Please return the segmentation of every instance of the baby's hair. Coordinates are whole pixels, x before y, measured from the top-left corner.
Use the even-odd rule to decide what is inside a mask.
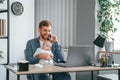
[[[52,45],[50,41],[47,41],[43,42],[43,45],[47,44],[46,43],[50,45],[51,48]]]

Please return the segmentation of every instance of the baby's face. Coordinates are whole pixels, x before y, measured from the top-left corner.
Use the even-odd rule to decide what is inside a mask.
[[[51,44],[49,43],[44,43],[42,48],[46,50],[50,50],[51,48]]]

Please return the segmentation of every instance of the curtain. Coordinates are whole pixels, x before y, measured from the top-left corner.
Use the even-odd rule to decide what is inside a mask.
[[[35,28],[36,26],[35,33],[35,37],[39,36],[38,35],[38,26],[40,21],[43,20],[47,20],[51,21],[52,25],[52,33],[56,35],[57,35],[59,41],[62,46],[62,47],[67,48],[68,48],[68,46],[77,44],[76,43],[76,5],[77,7],[76,2],[76,0],[35,0]]]

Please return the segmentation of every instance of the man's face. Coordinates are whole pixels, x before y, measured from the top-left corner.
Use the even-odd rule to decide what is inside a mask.
[[[51,26],[41,26],[43,27],[39,28],[40,36],[43,38],[41,39],[47,40],[47,39],[49,36],[51,32]]]

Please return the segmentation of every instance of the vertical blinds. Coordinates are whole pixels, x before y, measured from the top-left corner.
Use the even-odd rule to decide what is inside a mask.
[[[76,43],[75,44],[76,40],[76,0],[34,0],[36,1],[35,4],[35,26],[36,28],[35,32],[35,36],[38,36],[38,31],[37,31],[39,23],[42,20],[47,20],[51,21],[52,25],[52,33],[56,35],[57,35],[59,41],[62,46],[62,47],[66,48],[70,45],[75,45]]]

